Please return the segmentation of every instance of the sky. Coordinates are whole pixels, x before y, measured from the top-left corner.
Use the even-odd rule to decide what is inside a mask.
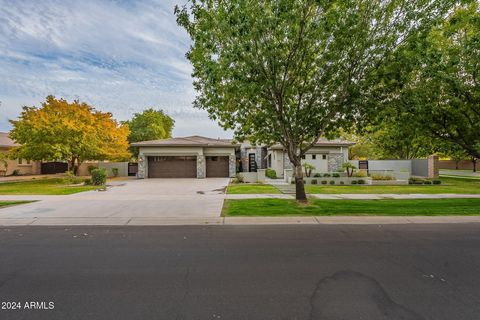
[[[195,96],[191,76],[192,68],[185,56],[190,44],[190,39],[184,30],[176,24],[173,9],[176,3],[183,4],[187,0],[146,0],[142,1],[110,0],[24,0],[0,0],[0,131],[8,131],[11,127],[7,119],[16,119],[24,105],[39,106],[48,94],[71,100],[77,99],[88,103],[100,110],[112,113],[117,120],[128,120],[135,113],[150,107],[164,110],[175,119],[174,136],[200,135],[225,138],[232,136],[208,118],[206,112],[191,107]]]

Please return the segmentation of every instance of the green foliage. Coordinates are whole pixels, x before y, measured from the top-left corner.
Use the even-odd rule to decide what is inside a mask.
[[[244,183],[244,176],[242,174],[238,173],[236,173],[234,180],[233,178],[233,183]]]
[[[125,122],[130,127],[130,133],[128,137],[129,143],[152,140],[171,138],[174,124],[174,120],[162,110],[156,110],[151,108],[146,110],[141,113],[135,113],[132,119]],[[131,147],[130,149],[136,158],[138,155],[138,147]]]
[[[352,185],[356,185],[357,184],[357,180],[352,180],[351,183]]]
[[[340,175],[339,173],[333,173],[332,176],[333,177],[337,178],[341,176]]]
[[[119,173],[119,169],[115,167],[111,169],[114,177],[117,177]]]
[[[279,143],[286,149],[290,160],[295,168],[295,179],[302,179],[301,158],[317,141],[320,136],[332,136],[342,127],[347,128],[356,122],[361,121],[369,106],[362,102],[375,84],[370,74],[376,73],[380,63],[389,56],[394,54],[406,38],[415,33],[449,8],[450,0],[433,0],[427,5],[422,1],[398,0],[364,2],[360,1],[258,1],[240,0],[220,1],[194,0],[181,7],[174,7],[178,24],[184,27],[193,41],[187,57],[193,66],[194,87],[198,92],[193,106],[204,110],[225,129],[232,129],[238,141],[247,138],[254,143],[259,142],[268,144]],[[305,201],[306,195],[303,189],[298,189],[297,199]]]
[[[99,167],[93,165],[89,165],[87,169],[88,169],[89,174],[91,174],[92,170],[93,170]]]
[[[323,173],[323,177],[329,177],[332,175],[328,173],[325,173],[324,175]]]
[[[333,181],[332,179],[329,183],[330,185],[334,185],[335,183],[334,179]]]
[[[318,181],[316,180],[318,179],[312,179],[311,181],[311,185],[312,184],[316,185]]]
[[[21,174],[20,175],[20,170],[16,169],[14,169],[11,175],[14,176],[20,176]]]
[[[322,177],[322,174],[320,173],[315,173],[313,176],[317,178],[320,177]]]
[[[276,171],[274,169],[268,168],[265,171],[265,176],[271,179],[276,179],[277,177]]]
[[[369,176],[373,179],[371,180],[396,180],[396,178],[392,175],[376,173],[374,173]]]
[[[313,169],[314,170],[315,170],[315,166],[312,165],[308,163],[303,163],[302,166],[304,169],[305,175],[306,177],[310,177]]]
[[[354,177],[367,177],[368,175],[367,171],[365,170],[359,170],[355,172],[351,175]]]
[[[107,176],[107,172],[106,168],[97,168],[93,170],[92,169],[91,176],[92,185],[97,186],[102,186],[106,184]]]
[[[326,185],[327,183],[327,181],[326,180],[322,180],[321,183],[322,185]]]
[[[366,184],[366,181],[362,179],[360,179],[356,182],[359,184],[363,184],[361,185]]]
[[[441,184],[441,180],[435,179],[431,181],[433,182],[432,183],[435,185],[440,185]]]
[[[356,168],[352,163],[348,162],[344,162],[342,165],[342,169],[346,170],[347,174],[348,177],[352,177],[353,173]]]

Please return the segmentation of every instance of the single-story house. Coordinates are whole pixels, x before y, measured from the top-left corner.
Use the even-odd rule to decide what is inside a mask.
[[[138,167],[137,178],[195,178],[218,177],[233,177],[236,173],[236,150],[240,147],[229,139],[215,139],[199,136],[190,136],[188,137],[181,137],[132,143],[132,146],[139,147]]]
[[[262,169],[270,168],[275,170],[278,177],[283,177],[285,169],[292,169],[291,164],[283,147],[277,144],[271,146],[253,145],[247,141],[242,143],[235,143],[230,139],[216,139],[199,136],[190,136],[132,143],[132,146],[139,147],[138,170],[137,177],[142,178],[195,178],[218,177],[232,177],[238,172],[252,172]],[[326,172],[335,171],[340,168],[343,163],[348,160],[348,148],[355,143],[339,139],[329,140],[321,138],[307,153],[303,161],[316,166],[314,172]]]
[[[34,174],[40,174],[41,166],[40,161],[32,161],[24,159],[7,159],[7,167],[6,169],[4,163],[0,162],[0,175],[10,175],[16,172],[21,175]],[[9,134],[4,132],[0,132],[0,153],[7,153],[13,148],[18,146],[9,136]]]

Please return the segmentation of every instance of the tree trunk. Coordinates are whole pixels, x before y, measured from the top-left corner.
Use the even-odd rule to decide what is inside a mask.
[[[296,189],[296,200],[306,202],[307,200],[304,184],[302,168],[301,164],[297,164],[294,168],[294,173]]]
[[[475,158],[472,159],[473,167],[473,172],[477,172],[476,165],[477,159]]]

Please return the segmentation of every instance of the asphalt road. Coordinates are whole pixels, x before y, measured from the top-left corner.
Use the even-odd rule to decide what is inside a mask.
[[[363,319],[367,320],[386,319],[449,319],[480,319],[480,224],[436,225],[352,225],[161,227],[23,227],[0,229],[0,300],[5,308],[7,301],[20,302],[21,310],[0,310],[0,319],[246,319]],[[25,302],[33,308],[25,310]]]

